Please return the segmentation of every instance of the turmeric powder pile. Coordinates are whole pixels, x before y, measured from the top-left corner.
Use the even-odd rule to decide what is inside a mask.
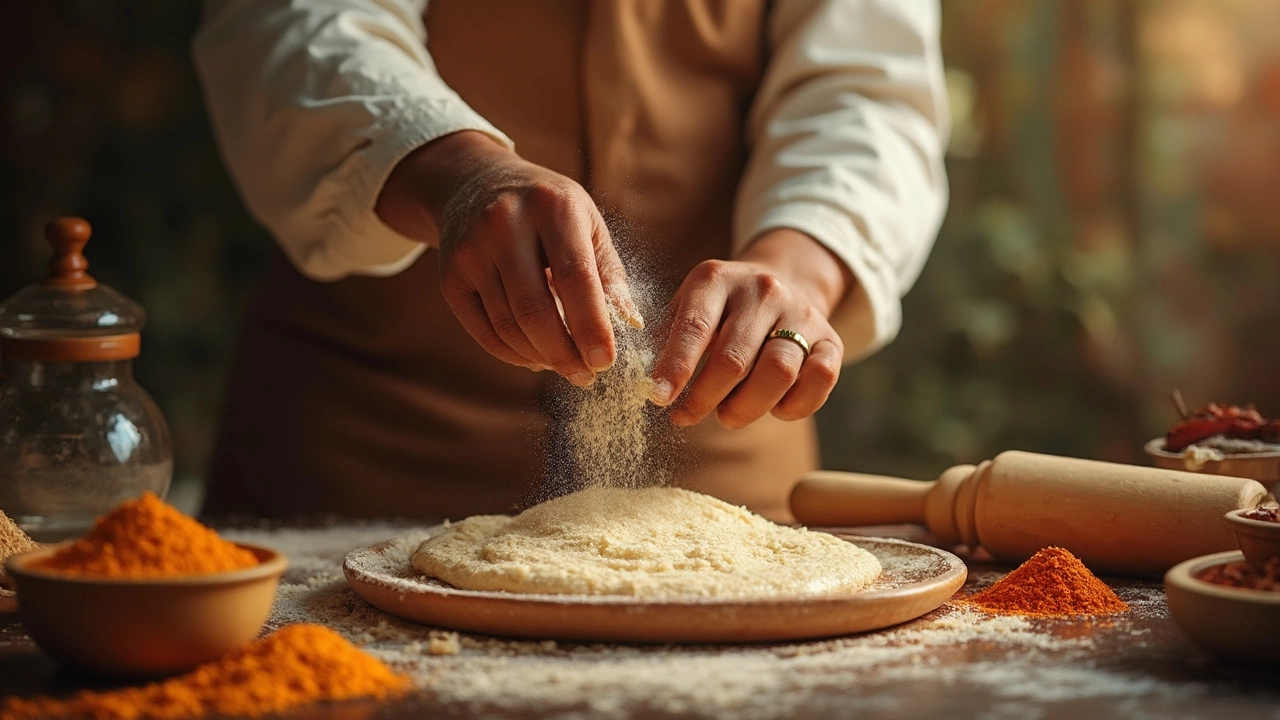
[[[282,628],[266,638],[247,645],[217,661],[199,667],[188,674],[145,686],[104,692],[83,691],[67,700],[47,698],[9,698],[0,709],[0,720],[28,720],[44,717],[86,717],[98,720],[175,720],[210,715],[257,717],[315,702],[366,698],[383,699],[401,695],[409,689],[410,681],[354,646],[333,631],[319,625],[299,624]]]
[[[1041,550],[1023,564],[988,588],[964,600],[965,603],[986,611],[999,614],[1057,617],[1112,614],[1125,611],[1129,607],[1109,587],[1095,576],[1078,558],[1064,548],[1050,547]]]
[[[33,565],[38,569],[80,576],[146,578],[197,575],[229,571],[253,566],[259,563],[254,554],[220,538],[214,531],[184,515],[149,491],[140,498],[124,502],[109,513],[99,518],[86,536]]]

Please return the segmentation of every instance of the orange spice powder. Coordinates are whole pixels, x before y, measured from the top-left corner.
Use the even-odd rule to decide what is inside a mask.
[[[1127,610],[1129,606],[1069,551],[1058,547],[1050,547],[1041,550],[1016,569],[986,589],[967,598],[962,602],[982,610],[998,614],[1057,617],[1113,614]]]
[[[402,695],[410,689],[410,680],[352,645],[335,632],[319,625],[300,624],[284,627],[269,636],[249,644],[219,660],[201,666],[187,674],[144,686],[104,692],[83,691],[65,701],[41,696],[32,699],[10,698],[0,708],[0,720],[31,720],[44,717],[86,717],[98,720],[178,720],[206,715],[257,717],[315,702],[367,698],[382,699]]]
[[[183,514],[149,491],[140,498],[124,502],[109,513],[99,518],[86,536],[32,566],[38,569],[79,576],[146,578],[197,575],[229,571],[253,566],[259,563],[254,554],[220,538],[217,533]]]

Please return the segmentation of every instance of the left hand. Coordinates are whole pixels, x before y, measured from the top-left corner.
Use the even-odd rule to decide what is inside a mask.
[[[730,429],[742,428],[768,413],[787,421],[810,416],[825,403],[839,376],[845,349],[827,317],[843,298],[854,279],[845,266],[812,238],[794,230],[773,230],[754,241],[739,261],[708,260],[699,264],[688,275],[668,306],[670,335],[654,366],[652,402],[665,407],[689,390],[671,410],[671,421],[680,426],[693,426],[715,411],[721,424]],[[811,351],[807,359],[798,343],[768,336],[776,329],[792,329],[808,341]],[[692,377],[705,356],[702,371]]]

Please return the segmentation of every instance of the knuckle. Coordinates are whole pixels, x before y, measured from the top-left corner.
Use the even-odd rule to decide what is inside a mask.
[[[673,358],[664,363],[663,368],[657,371],[658,375],[665,377],[674,382],[679,381],[686,381],[694,374],[697,365],[692,361],[683,357],[679,358]]]
[[[543,181],[536,183],[529,187],[526,193],[528,200],[537,207],[554,212],[575,212],[580,204],[578,197],[576,184],[569,180],[561,182]]]
[[[724,278],[730,271],[730,265],[725,261],[717,259],[709,259],[698,264],[693,271],[701,280],[712,281]]]
[[[510,231],[516,227],[522,212],[522,201],[515,193],[505,192],[500,194],[484,207],[478,216],[476,224],[483,228],[499,232]]]
[[[573,291],[588,288],[595,284],[596,274],[596,265],[593,260],[582,257],[574,257],[557,262],[553,275],[554,280],[558,289]]]
[[[751,368],[754,357],[736,348],[727,348],[714,356],[712,361],[717,372],[739,379],[745,377]]]
[[[768,273],[760,273],[754,277],[755,292],[761,299],[775,299],[780,298],[786,295],[787,291],[785,284],[775,275]]]
[[[764,354],[758,364],[757,371],[764,373],[766,378],[779,383],[789,385],[793,384],[799,375],[799,362],[787,354],[774,352]]]
[[[835,385],[838,380],[840,372],[839,363],[832,359],[824,358],[810,358],[811,367],[809,370],[813,375],[815,380],[828,387]]]
[[[523,331],[521,326],[515,318],[509,315],[505,315],[491,319],[494,330],[499,337],[509,340],[523,336]]]
[[[710,318],[703,313],[693,312],[686,312],[680,314],[675,320],[673,327],[673,332],[676,337],[686,340],[697,340],[708,337],[714,332],[714,325]]]
[[[558,313],[543,303],[521,302],[517,301],[512,303],[514,318],[520,327],[538,327],[550,322],[554,314],[558,321]]]

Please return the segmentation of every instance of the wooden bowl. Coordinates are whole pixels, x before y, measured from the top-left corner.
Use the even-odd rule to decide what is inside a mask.
[[[42,650],[67,667],[89,674],[122,677],[152,677],[176,674],[217,658],[256,637],[272,608],[279,578],[288,565],[285,555],[259,546],[239,545],[259,558],[259,565],[235,571],[196,576],[136,579],[68,576],[32,567],[56,549],[36,550],[9,558],[5,566],[16,586],[21,617],[30,636]]]
[[[1252,563],[1261,564],[1273,557],[1280,557],[1280,522],[1274,522],[1247,518],[1242,515],[1253,510],[1243,509],[1229,512],[1224,516],[1235,534],[1238,546],[1246,558]]]
[[[1164,450],[1165,438],[1155,438],[1144,444],[1144,451],[1151,458],[1152,464],[1159,468],[1255,479],[1266,487],[1269,491],[1274,493],[1280,483],[1280,452],[1272,452],[1229,455],[1218,461],[1208,461],[1195,471],[1188,467],[1182,453],[1175,453]]]
[[[1280,592],[1234,588],[1197,579],[1198,574],[1211,567],[1244,559],[1244,555],[1236,550],[1192,558],[1173,567],[1165,574],[1164,583],[1170,615],[1183,632],[1196,644],[1215,656],[1232,661],[1257,664],[1280,664]]]

